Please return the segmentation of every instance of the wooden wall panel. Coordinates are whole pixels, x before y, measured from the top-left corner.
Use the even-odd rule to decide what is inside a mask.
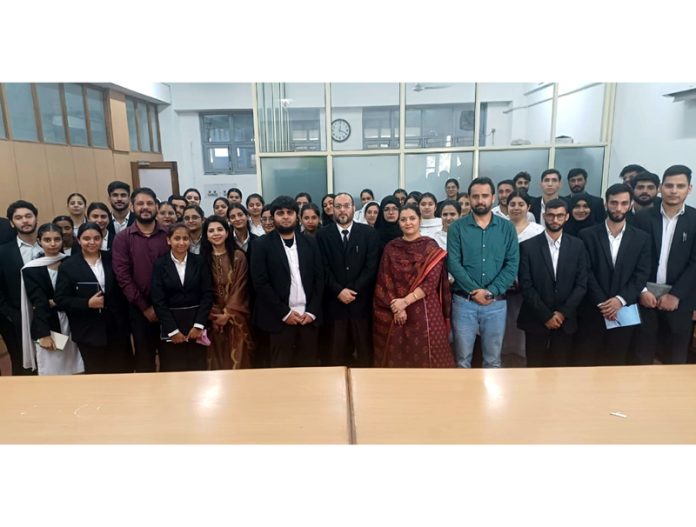
[[[39,210],[39,222],[43,223],[50,220],[55,216],[53,204],[51,197],[52,193],[49,178],[49,172],[46,158],[45,145],[19,142],[15,142],[14,146],[17,170],[17,175],[21,198],[32,202]]]
[[[75,168],[71,148],[67,146],[55,145],[44,145],[46,160],[48,171],[48,179],[47,183],[51,190],[50,196],[52,201],[54,214],[50,217],[52,218],[59,214],[67,214],[67,196],[74,192],[81,192],[89,201],[90,197],[85,192],[80,189],[77,183],[75,175]]]
[[[15,200],[19,199],[20,193],[16,170],[16,165],[14,151],[14,143],[9,141],[0,141],[0,188],[2,188],[2,192],[0,192],[0,216],[5,217],[5,212],[9,204]]]
[[[126,103],[124,94],[114,91],[110,91],[108,96],[109,110],[111,117],[111,135],[113,142],[113,146],[114,150],[119,151],[126,152],[130,151],[129,134],[128,129]]]
[[[96,189],[95,197],[99,200],[108,204],[107,187],[110,182],[119,179],[116,175],[114,164],[114,153],[109,150],[102,150],[94,149],[93,153],[95,161],[96,169],[95,175],[91,175]],[[123,181],[130,183],[130,178]]]
[[[98,174],[95,159],[95,149],[80,147],[71,147],[75,173],[76,186],[79,192],[85,195],[89,202],[94,201],[103,201],[103,197],[97,186]],[[106,151],[110,159],[112,152]]]
[[[113,152],[113,163],[115,170],[115,179],[127,182],[132,185],[132,180],[130,162],[131,161],[129,153],[125,153]]]

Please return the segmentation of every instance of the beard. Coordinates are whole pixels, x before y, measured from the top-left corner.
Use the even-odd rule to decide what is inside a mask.
[[[280,225],[276,225],[275,229],[281,234],[288,234],[292,233],[295,229],[295,225],[289,226],[290,227],[285,227]]]
[[[571,187],[571,192],[574,194],[576,194],[584,192],[585,188],[585,186],[576,185],[576,186]]]
[[[147,218],[145,218],[138,214],[134,214],[136,219],[139,223],[147,225],[152,223],[157,220],[156,219],[156,215],[154,215],[154,214]]]
[[[478,205],[476,206],[471,208],[471,212],[478,216],[482,216],[487,214],[491,211],[491,206],[482,205]]]
[[[607,215],[610,220],[615,223],[620,223],[625,220],[626,214],[624,213],[614,213],[607,211]]]
[[[560,231],[563,229],[563,225],[552,225],[547,222],[545,222],[545,225],[548,231],[555,233]]]
[[[655,201],[655,197],[649,194],[642,194],[644,195],[635,196],[634,199],[638,204],[644,207],[650,205]]]

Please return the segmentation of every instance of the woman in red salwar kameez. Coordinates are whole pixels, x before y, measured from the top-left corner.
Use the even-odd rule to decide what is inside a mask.
[[[383,253],[377,278],[373,304],[374,315],[373,328],[375,367],[425,367],[455,367],[454,357],[448,340],[451,299],[446,270],[446,254],[432,238],[420,236],[420,212],[416,206],[405,205],[399,212],[399,225],[404,235],[388,243]]]

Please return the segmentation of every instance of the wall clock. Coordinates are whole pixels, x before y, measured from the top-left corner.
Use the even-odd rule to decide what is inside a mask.
[[[351,133],[351,129],[350,125],[346,120],[342,119],[335,119],[331,125],[331,131],[332,139],[337,142],[345,142],[349,138]]]

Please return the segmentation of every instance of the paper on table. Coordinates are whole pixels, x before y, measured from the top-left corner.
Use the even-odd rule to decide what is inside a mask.
[[[640,325],[641,321],[637,304],[630,305],[627,305],[621,308],[617,313],[616,320],[609,320],[605,318],[604,321],[607,329],[614,329],[619,327],[623,327],[636,325]]]

